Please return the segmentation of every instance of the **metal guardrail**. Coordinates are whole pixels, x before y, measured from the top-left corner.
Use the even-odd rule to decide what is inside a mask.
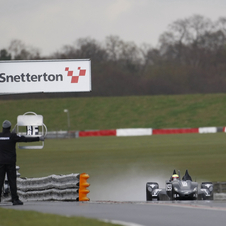
[[[47,139],[51,139],[66,138],[78,138],[79,136],[79,131],[49,131],[46,136]]]
[[[214,193],[226,193],[226,182],[213,182],[214,188]]]
[[[167,134],[188,133],[201,133],[199,134],[206,133],[210,133],[225,132],[225,127],[203,127],[199,128],[195,128],[169,129],[162,129],[142,128],[122,129],[99,130],[95,130],[75,131],[48,131],[46,138],[52,139],[63,138],[74,138],[90,136],[139,136],[143,135],[162,134]]]

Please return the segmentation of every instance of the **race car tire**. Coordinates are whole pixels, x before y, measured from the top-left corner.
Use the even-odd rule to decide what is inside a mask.
[[[172,189],[171,195],[170,199],[171,197],[171,201],[175,201],[176,199],[174,193],[174,189]]]
[[[147,182],[146,185],[146,201],[152,201],[153,200],[152,195],[152,191],[159,188],[159,184],[155,182]]]

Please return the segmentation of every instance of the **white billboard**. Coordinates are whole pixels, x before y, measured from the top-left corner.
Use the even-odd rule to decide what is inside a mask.
[[[30,61],[0,61],[0,94],[32,93],[48,92],[87,92],[91,91],[91,61],[88,59],[83,59],[81,60],[64,60]]]

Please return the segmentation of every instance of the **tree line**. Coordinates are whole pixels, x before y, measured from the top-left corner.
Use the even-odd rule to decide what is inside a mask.
[[[114,96],[137,95],[185,94],[202,93],[213,93],[226,92],[226,17],[220,17],[217,21],[213,21],[200,15],[194,15],[184,19],[178,19],[169,25],[167,31],[160,35],[159,42],[157,47],[153,47],[149,44],[143,44],[139,47],[133,42],[128,42],[124,41],[117,36],[107,36],[103,44],[94,39],[90,38],[81,38],[77,40],[71,45],[66,45],[49,56],[41,56],[40,51],[32,47],[28,47],[19,40],[13,40],[8,47],[0,50],[0,60],[26,60],[61,59],[91,59],[92,69],[92,93],[86,93],[66,94],[74,96]]]

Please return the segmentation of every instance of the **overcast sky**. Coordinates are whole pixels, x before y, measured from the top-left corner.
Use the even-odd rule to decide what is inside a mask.
[[[11,40],[16,39],[20,40],[25,44],[39,49],[42,55],[48,55],[60,49],[65,45],[71,45],[79,38],[83,38],[90,37],[100,42],[104,42],[105,38],[110,35],[117,35],[124,41],[134,41],[138,46],[144,43],[148,43],[154,47],[157,46],[159,36],[166,30],[168,25],[178,19],[183,19],[198,14],[211,19],[212,21],[216,21],[220,17],[226,17],[226,0],[0,0],[0,49],[4,48],[8,48]]]

